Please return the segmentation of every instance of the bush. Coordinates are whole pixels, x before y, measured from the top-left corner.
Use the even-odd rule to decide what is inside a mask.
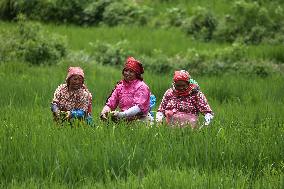
[[[166,14],[167,21],[167,25],[177,27],[183,26],[182,25],[187,16],[185,10],[175,7],[173,8],[167,9]]]
[[[183,24],[183,28],[187,34],[191,34],[197,39],[201,39],[207,41],[212,39],[213,33],[214,32],[216,28],[218,23],[217,20],[213,14],[205,8],[197,7],[194,11],[193,15],[189,18],[185,20]]]
[[[88,25],[96,25],[103,21],[103,14],[107,6],[111,4],[112,2],[112,0],[100,0],[91,3],[85,8],[83,12],[84,14],[84,20],[83,22]]]
[[[42,64],[47,63],[51,64],[55,63],[59,60],[66,55],[67,51],[65,40],[62,36],[55,35],[51,35],[43,30],[39,24],[37,24],[25,21],[23,17],[19,17],[18,25],[18,29],[15,31],[6,32],[2,32],[3,36],[1,42],[2,43],[0,46],[1,58],[3,61],[7,61],[15,59],[20,59],[33,64]]]
[[[120,24],[130,24],[135,23],[140,25],[144,25],[146,24],[148,20],[148,16],[150,15],[150,9],[146,7],[142,7],[132,3],[124,1],[120,2],[115,2],[106,7],[104,12],[103,15],[103,22],[108,25],[110,26],[114,26]]]
[[[146,70],[150,70],[155,73],[168,73],[172,71],[174,69],[173,66],[170,61],[168,57],[162,53],[163,52],[156,49],[155,48],[152,57],[146,56],[144,56],[141,58],[144,66]]]
[[[18,14],[23,13],[28,16],[33,15],[39,4],[39,0],[28,0],[30,1],[22,0],[2,0],[0,4],[0,18],[5,19],[11,20],[17,17]]]
[[[265,40],[274,38],[274,36],[280,36],[276,33],[281,33],[281,30],[283,23],[282,19],[284,15],[283,10],[278,4],[278,6],[274,5],[265,7],[256,1],[248,2],[242,0],[235,2],[233,9],[232,14],[226,16],[222,22],[219,26],[216,33],[216,38],[222,41],[233,42],[237,40],[242,41],[248,44],[258,44]]]
[[[147,7],[138,5],[134,2],[130,0],[121,0],[117,1],[111,0],[99,0],[95,1],[89,0],[20,0],[2,0],[0,4],[0,18],[5,19],[11,20],[15,18],[19,14],[23,14],[27,16],[27,18],[35,20],[49,21],[62,23],[68,23],[92,25],[96,25],[100,23],[104,22],[108,25],[113,26],[120,24],[130,24],[134,23],[142,25],[146,24],[151,14],[151,10]]]
[[[91,55],[97,63],[104,65],[118,66],[119,67],[124,64],[125,61],[127,57],[132,55],[133,53],[130,51],[123,48],[127,42],[128,41],[120,41],[117,43],[113,45],[105,43],[102,43],[98,41],[94,44],[90,44],[93,46],[93,52],[95,52]]]
[[[3,0],[1,1],[0,2],[0,19],[7,20],[11,20],[16,17],[18,13],[15,9],[15,6],[13,1],[11,0]]]

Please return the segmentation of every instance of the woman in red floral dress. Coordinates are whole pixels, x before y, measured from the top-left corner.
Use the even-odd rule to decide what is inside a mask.
[[[213,118],[213,113],[210,107],[204,94],[199,90],[199,86],[190,82],[190,76],[188,72],[184,70],[175,71],[173,81],[173,87],[167,90],[164,95],[156,116],[156,122],[162,122],[163,118],[166,118],[166,122],[170,125],[175,126],[182,126],[189,125],[193,128],[197,127],[198,116],[200,112],[203,114],[205,119],[205,125],[209,125],[210,122]]]
[[[62,121],[62,116],[64,114],[63,119],[68,120],[72,118],[86,119],[90,119],[92,108],[92,95],[84,84],[84,74],[83,70],[79,67],[70,67],[67,74],[66,81],[64,84],[59,85],[54,94],[54,97],[51,104],[51,110],[56,121]]]

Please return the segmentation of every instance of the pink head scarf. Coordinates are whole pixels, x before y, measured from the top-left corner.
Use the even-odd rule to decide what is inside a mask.
[[[82,69],[83,68],[77,67],[70,67],[69,66],[68,71],[66,79],[66,81],[67,83],[71,76],[72,77],[74,75],[78,75],[82,77],[84,80],[84,73]]]

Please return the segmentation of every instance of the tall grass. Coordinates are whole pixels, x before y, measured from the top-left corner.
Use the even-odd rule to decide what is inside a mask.
[[[79,65],[85,69],[86,84],[94,95],[94,115],[96,127],[82,127],[78,128],[56,127],[52,121],[49,106],[55,87],[64,81],[68,64],[63,64],[51,67],[30,67],[24,64],[16,63],[0,64],[0,77],[2,89],[0,93],[0,116],[1,120],[0,137],[0,183],[4,186],[15,188],[20,187],[58,187],[65,188],[69,187],[128,188],[163,188],[167,187],[216,188],[281,188],[284,184],[283,180],[284,138],[283,78],[275,77],[264,79],[239,77],[241,76],[205,77],[195,78],[200,84],[202,90],[206,95],[215,113],[215,120],[210,128],[195,130],[189,128],[179,129],[173,129],[165,126],[157,127],[147,127],[142,123],[125,124],[106,124],[99,121],[98,117],[105,99],[117,80],[121,77],[121,71],[92,64]],[[159,102],[165,90],[170,86],[171,76],[158,76],[147,73],[144,77]]]

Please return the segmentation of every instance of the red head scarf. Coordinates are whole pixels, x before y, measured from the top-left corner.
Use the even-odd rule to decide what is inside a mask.
[[[179,70],[181,71],[176,71],[174,72],[174,76],[173,78],[174,82],[179,81],[184,81],[189,82],[190,76],[190,75],[187,71],[183,70]]]
[[[84,80],[84,73],[82,69],[83,68],[77,67],[70,67],[69,66],[68,71],[66,79],[66,81],[67,83],[71,76],[72,77],[74,75],[80,75]]]
[[[186,90],[182,91],[181,91],[174,89],[174,95],[179,96],[187,96],[193,92],[194,91],[200,90],[198,89],[198,85],[194,84],[190,84],[189,81],[191,76],[190,75],[187,71],[183,70],[179,70],[181,71],[175,71],[173,79],[174,82],[179,81],[183,81],[188,82],[188,88]]]
[[[129,69],[133,71],[138,75],[140,75],[144,73],[144,69],[142,65],[139,61],[132,57],[128,57],[124,66],[124,67],[123,71],[125,69]]]

